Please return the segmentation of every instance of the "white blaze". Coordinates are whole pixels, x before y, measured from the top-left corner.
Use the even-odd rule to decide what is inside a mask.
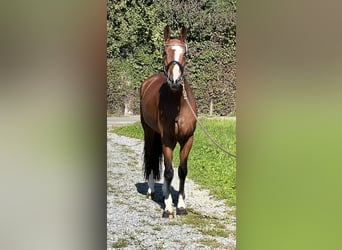
[[[172,46],[172,50],[174,50],[174,61],[175,61],[179,62],[182,54],[183,52],[183,47],[181,46]],[[179,66],[177,63],[175,66],[174,64],[172,75],[173,73],[173,78],[174,80],[178,79],[181,75],[181,71]]]

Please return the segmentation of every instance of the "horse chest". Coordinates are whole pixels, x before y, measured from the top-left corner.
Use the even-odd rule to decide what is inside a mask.
[[[178,116],[177,116],[175,120],[175,135],[178,137],[183,137],[189,135],[189,136],[192,135],[193,131],[191,124],[184,118],[186,117]]]

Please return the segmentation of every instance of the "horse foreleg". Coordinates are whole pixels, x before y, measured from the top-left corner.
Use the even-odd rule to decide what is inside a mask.
[[[147,193],[146,198],[149,199],[153,200],[154,198],[154,194],[155,190],[154,188],[155,182],[153,174],[153,170],[151,170],[151,172],[148,177],[148,189]]]
[[[163,213],[163,217],[166,218],[172,218],[174,217],[173,212],[172,200],[171,187],[171,183],[174,175],[174,171],[172,165],[172,149],[169,147],[163,146],[164,162],[165,167],[164,174],[164,178],[163,191],[164,197],[165,209]]]
[[[177,209],[176,211],[177,215],[186,215],[187,213],[185,202],[184,203],[185,197],[185,193],[184,189],[185,181],[187,174],[187,164],[188,156],[192,146],[193,140],[193,136],[191,136],[182,146],[181,144],[180,157],[180,165],[178,169],[179,183],[179,191]]]

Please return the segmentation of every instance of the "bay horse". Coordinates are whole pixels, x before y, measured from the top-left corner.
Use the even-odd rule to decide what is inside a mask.
[[[180,146],[180,161],[178,171],[178,175],[180,180],[179,185],[178,202],[176,212],[179,215],[186,215],[185,196],[184,189],[185,179],[187,175],[187,165],[188,157],[193,143],[194,133],[196,126],[196,119],[190,109],[189,104],[197,116],[197,108],[193,94],[185,75],[185,67],[187,50],[186,39],[186,29],[183,27],[178,37],[170,37],[171,30],[167,25],[164,30],[164,35],[163,72],[158,73],[151,76],[144,80],[140,88],[140,116],[141,122],[144,132],[144,172],[145,178],[148,182],[147,199],[154,199],[154,185],[155,181],[160,179],[162,156],[164,157],[164,178],[163,191],[165,208],[162,217],[167,218],[174,218],[173,211],[171,191],[171,184],[174,174],[172,163],[173,155],[173,150],[178,142]],[[188,104],[186,98],[188,98],[189,106]]]

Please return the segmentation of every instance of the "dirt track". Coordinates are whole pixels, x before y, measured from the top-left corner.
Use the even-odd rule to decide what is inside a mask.
[[[143,177],[141,157],[143,142],[139,140],[120,136],[107,132],[107,248],[142,249],[235,249],[235,216],[231,213],[235,209],[226,207],[224,202],[213,199],[207,190],[202,190],[192,181],[187,179],[185,186],[186,192],[186,203],[190,213],[187,217],[177,217],[171,220],[161,218],[163,207],[161,186],[162,180],[156,184],[156,201],[146,200],[147,185]],[[173,196],[174,203],[177,203],[178,177],[176,173],[172,185],[174,189]]]

